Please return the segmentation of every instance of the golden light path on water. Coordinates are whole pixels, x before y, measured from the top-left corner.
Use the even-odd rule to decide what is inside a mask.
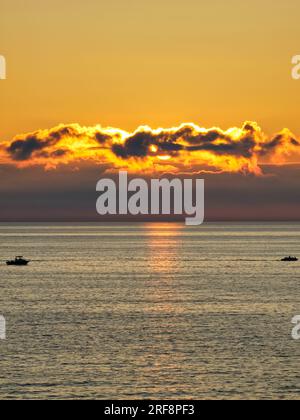
[[[299,398],[299,385],[298,370],[300,349],[291,338],[291,317],[299,310],[300,298],[296,295],[298,264],[283,265],[280,261],[283,248],[287,254],[300,255],[300,224],[206,224],[198,228],[165,224],[129,224],[27,225],[13,224],[0,226],[0,252],[5,261],[20,251],[32,261],[28,267],[19,270],[2,264],[0,283],[2,292],[0,298],[1,312],[9,321],[9,339],[1,344],[2,357],[0,361],[0,370],[7,373],[0,380],[0,396],[4,398],[75,398],[128,399],[135,398],[158,399],[203,398],[249,398],[289,396],[293,399]]]

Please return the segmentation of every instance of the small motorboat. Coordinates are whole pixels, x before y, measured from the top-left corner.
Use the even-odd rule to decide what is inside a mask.
[[[23,256],[18,256],[13,260],[7,261],[6,264],[10,266],[14,265],[15,266],[27,266],[30,261],[23,258]]]
[[[283,262],[297,262],[298,260],[298,258],[297,257],[293,257],[289,256],[290,257],[286,257],[281,260]]]

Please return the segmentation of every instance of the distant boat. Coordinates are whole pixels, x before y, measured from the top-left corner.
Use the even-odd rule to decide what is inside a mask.
[[[10,266],[12,265],[17,266],[27,266],[30,261],[25,259],[21,256],[17,256],[14,260],[7,261],[6,264]]]
[[[298,258],[297,257],[293,257],[289,256],[290,257],[286,257],[281,260],[283,262],[297,262],[298,260]]]

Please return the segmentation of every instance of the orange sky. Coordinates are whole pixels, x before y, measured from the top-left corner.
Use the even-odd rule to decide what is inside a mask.
[[[299,181],[300,143],[300,82],[291,79],[292,57],[300,54],[300,0],[63,0],[0,0],[0,54],[7,59],[7,80],[0,82],[0,195],[0,220],[68,219],[71,213],[77,221],[95,217],[95,185],[101,173],[111,169],[127,168],[138,171],[201,174],[207,179],[208,218],[293,220],[300,215]]]
[[[291,79],[291,56],[300,53],[300,4],[298,0],[253,0],[248,2],[237,0],[67,0],[0,0],[0,53],[6,56],[8,64],[8,79],[0,83],[1,141],[10,140],[17,134],[55,126],[61,123],[75,123],[92,126],[96,124],[107,125],[131,131],[144,124],[155,127],[173,127],[185,122],[193,122],[203,127],[217,126],[226,129],[233,126],[241,126],[245,120],[257,121],[270,136],[287,126],[296,135],[300,134],[299,110],[300,83]]]

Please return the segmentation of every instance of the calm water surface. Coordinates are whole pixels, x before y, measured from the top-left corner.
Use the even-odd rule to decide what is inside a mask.
[[[0,313],[7,318],[7,341],[0,341],[0,398],[98,398],[103,399],[174,398],[279,398],[300,399],[300,343],[291,339],[292,317],[300,312],[300,263],[280,263],[280,257],[291,254],[300,256],[300,225],[284,224],[208,224],[198,228],[188,228],[182,225],[153,224],[109,225],[2,225],[0,229],[0,307]],[[3,261],[21,254],[33,260],[28,267],[7,267]]]

